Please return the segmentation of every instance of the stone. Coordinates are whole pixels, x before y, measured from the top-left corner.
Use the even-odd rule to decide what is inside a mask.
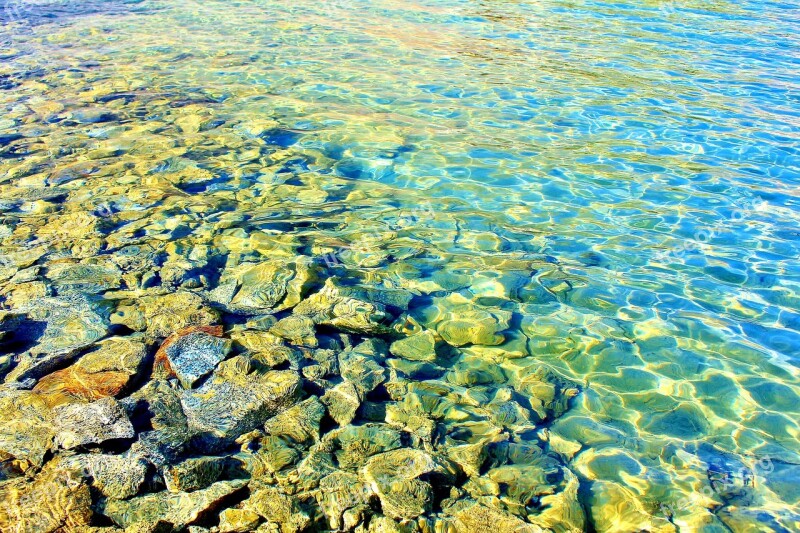
[[[245,263],[236,267],[226,269],[223,273],[218,286],[212,293],[211,299],[230,312],[240,314],[251,315],[275,312],[293,307],[301,301],[310,286],[317,282],[318,268],[309,257],[299,256],[294,260],[276,259],[258,263]]]
[[[289,316],[278,321],[269,331],[272,334],[288,340],[293,344],[304,346],[315,347],[318,345],[314,323],[309,317],[301,316]]]
[[[60,462],[56,459],[47,464],[44,468],[32,481],[23,477],[0,483],[0,531],[24,533],[54,533],[64,531],[80,531],[89,525],[92,517],[92,499],[88,485],[79,476],[75,476],[69,469],[62,468]]]
[[[367,394],[375,389],[386,380],[386,373],[385,368],[372,357],[359,352],[359,346],[341,353],[338,358],[340,374],[346,381],[353,384],[358,392],[360,398],[364,398]]]
[[[129,383],[130,376],[126,373],[110,371],[104,372],[90,373],[74,366],[50,374],[39,380],[33,391],[42,396],[51,407],[73,402],[89,402],[103,398],[118,396]]]
[[[44,462],[44,457],[53,446],[53,440],[55,435],[52,411],[39,395],[29,391],[20,391],[5,389],[0,389],[0,454],[5,454],[18,459],[28,461],[37,466],[41,466]]]
[[[118,306],[117,311],[111,317],[111,323],[124,325],[136,331],[145,331],[154,337],[166,337],[177,331],[190,326],[205,326],[212,325],[220,319],[218,313],[205,305],[201,297],[188,291],[180,290],[173,293],[161,296],[145,296]]]
[[[340,426],[344,426],[352,422],[356,415],[356,413],[361,404],[361,400],[357,388],[351,382],[343,382],[328,390],[321,399],[331,416]]]
[[[361,426],[346,426],[336,433],[336,438],[341,448],[334,453],[341,469],[354,469],[362,467],[368,458],[377,454],[397,449],[402,447],[402,439],[399,431],[385,424],[369,424]]]
[[[138,496],[127,500],[106,500],[98,510],[119,526],[125,528],[146,526],[154,527],[160,523],[167,524],[175,529],[180,529],[195,522],[207,514],[212,512],[228,497],[244,488],[247,484],[246,480],[219,481],[204,489],[188,493],[173,493],[165,491]]]
[[[189,492],[205,488],[209,486],[220,479],[226,465],[226,459],[222,457],[200,457],[196,458],[190,458],[164,468],[164,480],[168,491],[175,493],[182,492]]]
[[[211,373],[219,362],[225,359],[231,348],[231,340],[223,339],[201,332],[197,332],[182,336],[165,348],[165,354],[183,387],[189,389],[199,380]]]
[[[321,479],[317,499],[319,505],[328,520],[331,529],[340,530],[344,524],[344,515],[346,511],[363,505],[368,505],[375,499],[375,495],[370,485],[364,482],[355,474],[339,471],[330,474]]]
[[[110,440],[134,438],[135,434],[134,428],[117,401],[112,398],[104,398],[92,403],[86,404],[70,404],[59,407],[53,410],[56,433],[56,442],[61,447],[67,449],[93,444],[100,444]]]
[[[170,362],[167,351],[172,345],[184,337],[190,335],[197,333],[201,333],[216,337],[223,337],[223,326],[216,326],[191,326],[178,330],[167,337],[156,352],[153,367],[153,376],[159,379],[167,379],[173,377],[178,377]]]
[[[16,342],[33,341],[34,345],[28,349],[27,357],[21,357],[17,366],[6,380],[23,380],[29,378],[37,379],[70,363],[79,355],[81,349],[88,347],[108,334],[108,324],[102,308],[79,298],[69,299],[44,298],[35,300],[24,311],[25,316],[13,331],[13,336]]]
[[[77,263],[53,263],[47,266],[47,277],[60,290],[69,289],[78,290],[84,293],[96,294],[105,291],[119,288],[121,284],[122,272],[114,265],[91,264]]]
[[[122,455],[94,454],[83,454],[66,458],[62,460],[63,467],[90,481],[91,485],[107,497],[117,499],[125,499],[137,494],[145,482],[148,469],[147,462],[138,457]]]
[[[109,372],[121,372],[133,377],[140,372],[147,355],[147,347],[144,341],[135,337],[110,337],[97,343],[91,351],[83,355],[74,363],[75,367],[90,373]]]
[[[301,510],[299,503],[295,497],[285,494],[278,489],[267,485],[257,485],[251,488],[251,496],[242,503],[242,508],[262,517],[272,524],[276,524],[281,533],[299,533],[307,530],[311,524],[311,519],[305,511]]]
[[[385,515],[394,518],[406,519],[415,518],[431,510],[433,489],[429,482],[418,479],[422,475],[436,471],[438,467],[431,456],[424,451],[408,448],[401,448],[370,457],[364,468],[364,479],[369,482],[381,501],[381,506]]]
[[[390,350],[393,355],[414,361],[424,361],[431,362],[435,361],[437,357],[436,350],[437,339],[435,333],[431,330],[426,330],[422,332],[400,340],[396,341],[391,345]]]
[[[321,290],[313,294],[298,304],[293,310],[294,315],[310,317],[315,324],[325,324],[351,333],[389,333],[391,329],[388,324],[393,319],[383,304],[376,302],[368,302],[347,296],[341,288],[333,279],[329,278]]]
[[[238,436],[260,427],[269,419],[296,403],[302,392],[302,380],[294,371],[270,371],[262,374],[257,372],[244,375],[223,376],[219,370],[197,389],[185,391],[180,400],[191,430],[203,434],[213,442],[220,444],[230,444]],[[230,366],[236,363],[235,358],[220,365],[221,368]]]
[[[455,520],[454,525],[456,533],[495,533],[499,532],[532,533],[543,533],[547,531],[540,527],[526,522],[512,515],[478,504],[472,504],[454,513]]]
[[[264,427],[267,434],[282,438],[297,446],[311,445],[319,440],[321,422],[326,413],[324,406],[317,397],[312,396],[270,419],[266,422]]]
[[[258,525],[260,521],[259,515],[252,511],[245,509],[240,509],[231,508],[223,510],[220,514],[219,527],[219,533],[246,533],[254,530]]]

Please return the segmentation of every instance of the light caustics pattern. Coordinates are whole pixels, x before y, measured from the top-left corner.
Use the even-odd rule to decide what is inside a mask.
[[[53,297],[71,281],[62,264],[86,264],[91,274],[69,287],[85,294],[179,286],[206,298],[220,276],[197,271],[261,259],[312,261],[342,280],[413,293],[406,319],[413,327],[434,331],[459,353],[440,369],[415,363],[393,369],[419,381],[502,388],[541,368],[580,390],[562,416],[515,438],[541,442],[575,475],[586,527],[602,531],[797,531],[800,515],[800,11],[792,1],[501,1],[481,0],[145,1],[5,3],[0,32],[0,232],[3,307],[12,310],[37,297]],[[525,519],[526,510],[507,504],[522,476],[463,489]],[[126,254],[128,264],[143,263],[122,285],[103,274],[109,258]]]

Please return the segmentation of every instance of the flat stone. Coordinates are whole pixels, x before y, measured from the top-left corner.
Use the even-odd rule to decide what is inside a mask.
[[[89,404],[70,404],[59,407],[53,410],[56,430],[56,442],[63,448],[68,449],[91,444],[100,444],[109,440],[122,439],[129,439],[135,437],[135,431],[125,412],[116,400],[108,397]]]
[[[414,361],[425,361],[430,362],[435,361],[437,357],[436,350],[436,336],[434,332],[430,330],[426,330],[422,332],[400,340],[396,341],[391,345],[390,350],[393,355]]]

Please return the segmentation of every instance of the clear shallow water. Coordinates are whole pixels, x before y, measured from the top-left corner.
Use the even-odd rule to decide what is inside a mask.
[[[800,13],[794,4],[777,2],[339,2],[253,2],[50,4],[54,18],[26,4],[6,11],[0,70],[0,166],[5,254],[36,247],[36,229],[56,214],[88,212],[113,225],[100,242],[75,242],[61,232],[39,264],[63,258],[90,260],[133,243],[172,242],[176,258],[199,246],[211,257],[315,257],[340,276],[418,292],[410,314],[424,327],[435,328],[447,312],[465,313],[461,304],[510,316],[505,345],[462,347],[465,354],[491,360],[506,373],[543,364],[582,387],[570,410],[549,426],[550,433],[581,446],[566,462],[581,481],[581,502],[596,530],[796,530],[800,517],[800,371],[800,114],[798,85]],[[24,189],[60,186],[68,193],[55,203],[26,197]]]

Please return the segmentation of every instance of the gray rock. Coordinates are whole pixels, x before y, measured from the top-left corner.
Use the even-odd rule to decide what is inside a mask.
[[[200,332],[187,334],[181,337],[173,343],[166,347],[165,351],[171,365],[182,385],[187,389],[192,387],[197,381],[211,373],[218,364],[225,359],[231,348],[231,341]]]
[[[63,448],[68,449],[90,444],[99,444],[110,440],[134,438],[135,434],[134,429],[125,412],[116,400],[112,398],[105,398],[88,404],[68,404],[54,409],[54,414],[56,433],[56,442]]]

